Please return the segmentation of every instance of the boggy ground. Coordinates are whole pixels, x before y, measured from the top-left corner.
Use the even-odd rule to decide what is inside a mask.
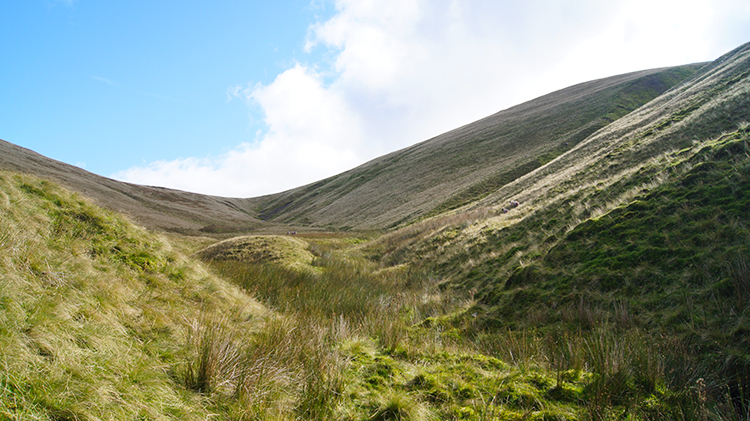
[[[226,385],[200,392],[239,419],[509,420],[514,419],[732,419],[734,412],[727,402],[707,400],[708,385],[686,373],[679,374],[678,359],[689,361],[692,356],[689,349],[666,350],[675,343],[612,320],[588,329],[558,327],[549,329],[485,330],[470,311],[475,303],[472,291],[463,294],[440,287],[442,278],[406,264],[385,269],[365,257],[366,238],[295,237],[295,243],[304,242],[314,257],[307,267],[279,263],[262,264],[237,259],[235,254],[211,254],[209,264],[219,276],[231,280],[280,315],[259,332],[246,337],[242,332],[225,332],[197,346],[217,353],[216,360],[230,351],[256,356],[235,367],[215,371],[209,383]],[[235,243],[273,248],[269,242],[289,243],[288,239],[278,237],[258,238],[238,238]],[[247,383],[232,383],[222,376],[241,371]]]

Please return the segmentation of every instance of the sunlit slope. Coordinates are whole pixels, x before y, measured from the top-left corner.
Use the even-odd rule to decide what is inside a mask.
[[[556,335],[560,332],[643,332],[661,342],[653,368],[665,374],[669,386],[684,390],[702,388],[713,398],[729,402],[746,415],[750,385],[748,305],[750,298],[750,235],[747,228],[750,221],[750,52],[749,43],[714,61],[696,76],[592,136],[554,160],[459,211],[429,219],[385,235],[367,245],[371,256],[388,265],[411,264],[424,267],[444,280],[444,287],[472,292],[479,302],[455,322],[469,335],[508,330]],[[501,211],[513,199],[522,203],[506,214]],[[624,375],[615,368],[614,377]]]
[[[592,184],[597,184],[601,187],[610,184],[648,164],[650,159],[658,157],[666,152],[691,146],[693,141],[707,139],[736,129],[739,123],[750,120],[750,101],[748,93],[750,82],[750,44],[746,44],[718,59],[703,69],[699,75],[654,100],[603,129],[547,165],[501,188],[481,202],[479,206],[499,206],[513,198],[530,205],[525,209],[532,209],[570,191]]]
[[[691,374],[686,380],[693,382],[702,377],[710,386],[712,394],[730,396],[739,405],[747,405],[747,392],[750,388],[750,305],[750,133],[746,128],[700,145],[688,160],[677,157],[670,180],[635,197],[627,204],[577,226],[543,256],[527,258],[506,280],[494,279],[492,285],[486,283],[480,300],[485,326],[509,328],[576,326],[591,329],[609,322],[622,329],[640,329],[674,338],[676,346],[683,346],[699,357],[683,369]]]
[[[290,223],[304,223],[342,228],[387,228],[460,206],[486,196],[502,186],[548,162],[578,144],[596,131],[641,106],[692,75],[702,65],[689,65],[678,67],[637,72],[575,85],[503,111],[437,137],[382,157],[337,176],[279,194],[257,198],[260,217],[267,220]]]
[[[166,420],[204,420],[212,413],[200,395],[191,390],[192,367],[199,358],[189,338],[203,329],[203,321],[221,318],[225,323],[238,329],[254,330],[266,312],[262,306],[235,287],[209,273],[202,265],[173,250],[166,240],[135,226],[120,216],[93,205],[89,201],[50,182],[29,176],[0,171],[0,358],[0,418],[24,420],[133,419]]]
[[[582,222],[598,217],[619,206],[629,203],[677,175],[676,169],[681,163],[688,162],[700,151],[702,142],[719,138],[725,133],[744,131],[750,118],[750,43],[726,55],[705,68],[701,74],[605,128],[548,164],[510,183],[483,199],[460,211],[426,221],[392,233],[379,240],[382,248],[378,251],[393,263],[417,258],[437,266],[460,282],[470,284],[478,282],[484,285],[502,284],[518,265],[524,265],[542,256]],[[513,198],[522,204],[505,214],[501,211]]]
[[[666,341],[666,346],[690,356],[690,362],[668,362],[688,374],[679,383],[686,388],[702,377],[715,397],[729,394],[733,401],[745,406],[750,383],[750,356],[748,352],[748,301],[750,297],[750,232],[750,136],[750,43],[718,59],[695,77],[593,135],[568,152],[459,212],[434,218],[388,234],[369,245],[372,255],[389,264],[411,263],[424,266],[447,279],[445,284],[474,292],[479,304],[468,313],[477,315],[469,319],[487,329],[590,330],[600,328],[645,331]],[[501,211],[513,198],[522,204],[505,214]]]

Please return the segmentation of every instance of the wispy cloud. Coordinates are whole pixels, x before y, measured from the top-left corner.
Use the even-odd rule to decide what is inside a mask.
[[[170,101],[184,104],[193,105],[189,102],[158,94],[131,87],[125,86],[120,83],[114,81],[107,78],[92,75],[91,78],[107,84],[113,86],[117,87],[134,92],[139,94],[156,98]]]
[[[310,26],[305,50],[325,49],[332,61],[294,64],[267,85],[252,83],[227,88],[227,99],[239,98],[247,103],[251,113],[260,108],[266,128],[252,144],[244,142],[222,156],[157,162],[120,172],[116,177],[129,181],[230,196],[255,196],[295,187],[345,170],[384,153],[421,141],[518,103],[579,82],[635,70],[711,59],[737,45],[722,44],[714,35],[726,21],[749,23],[734,27],[750,28],[750,9],[745,1],[704,2],[687,8],[681,1],[630,0],[625,2],[575,1],[534,0],[522,3],[469,0],[337,0],[335,16]]]
[[[97,76],[91,76],[91,78],[105,83],[114,86],[119,86],[121,85],[109,79]]]

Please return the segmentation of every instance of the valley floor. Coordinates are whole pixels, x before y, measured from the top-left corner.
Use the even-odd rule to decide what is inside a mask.
[[[213,338],[219,344],[230,343],[256,358],[240,366],[215,371],[212,383],[223,384],[226,373],[244,372],[250,383],[212,390],[207,396],[239,419],[484,420],[542,419],[547,420],[608,419],[732,419],[733,409],[721,403],[707,401],[707,386],[687,373],[679,373],[676,358],[691,359],[690,350],[663,352],[670,343],[637,330],[613,324],[600,324],[589,329],[568,328],[508,330],[484,329],[476,319],[473,291],[462,293],[441,287],[441,279],[419,269],[403,265],[384,269],[366,258],[366,241],[353,237],[327,237],[319,235],[295,238],[293,246],[308,250],[310,256],[289,252],[290,260],[276,259],[271,265],[238,260],[235,254],[211,254],[210,266],[222,277],[232,280],[278,314],[263,330],[240,342],[237,332]],[[270,243],[288,244],[288,237],[265,237],[264,248],[271,249]],[[230,354],[229,348],[201,342],[203,348]],[[261,244],[246,238],[234,241],[240,244]]]

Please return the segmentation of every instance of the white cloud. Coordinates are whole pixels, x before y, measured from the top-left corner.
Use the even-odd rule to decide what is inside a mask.
[[[282,73],[270,84],[228,88],[228,98],[238,98],[261,107],[267,128],[252,145],[244,143],[222,156],[202,159],[189,158],[132,168],[116,176],[131,182],[162,185],[199,192],[238,196],[255,196],[299,186],[345,170],[374,157],[426,139],[524,101],[579,82],[636,70],[712,59],[732,47],[737,37],[714,38],[726,21],[739,31],[750,27],[750,6],[737,0],[687,2],[683,1],[635,0],[626,2],[574,1],[533,0],[521,3],[472,0],[338,0],[334,17],[311,26],[305,50],[328,49],[334,61],[296,65]]]
[[[204,158],[183,158],[171,161],[157,161],[145,166],[135,167],[116,174],[115,178],[135,183],[164,186],[191,191],[224,196],[256,196],[291,188],[344,171],[361,162],[358,150],[361,138],[357,116],[350,113],[345,102],[334,92],[323,88],[320,76],[304,66],[298,65],[280,74],[269,86],[234,87],[228,91],[228,95],[256,102],[263,108],[268,129],[255,144],[243,143],[221,156]]]

